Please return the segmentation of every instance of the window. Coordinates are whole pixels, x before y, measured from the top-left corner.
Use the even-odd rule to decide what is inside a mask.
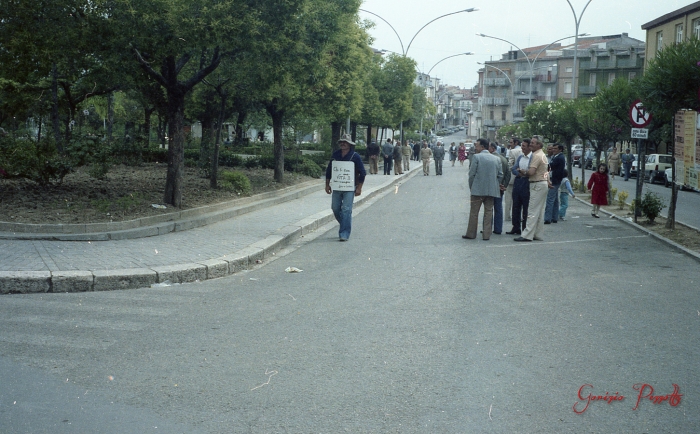
[[[572,83],[570,82],[565,82],[564,85],[564,93],[567,94],[571,94],[572,92]]]
[[[636,72],[629,72],[629,76],[628,77],[629,81],[633,80],[636,76]]]
[[[596,85],[596,73],[591,73],[589,79],[589,85],[593,87],[597,86]]]
[[[505,121],[506,119],[506,112],[504,109],[501,114],[501,120]]]
[[[679,24],[675,26],[675,33],[676,35],[675,42],[678,44],[683,42],[683,24]]]
[[[659,31],[656,35],[656,49],[657,53],[659,51],[663,48],[663,31]]]
[[[700,18],[699,18],[692,20],[692,28],[693,34],[696,38],[700,38]]]
[[[573,67],[566,67],[565,70],[566,73],[573,73]]]
[[[490,120],[494,120],[494,112],[492,109],[490,112],[490,116],[489,118]]]
[[[616,74],[614,72],[610,72],[608,78],[608,85],[611,85],[614,81],[616,77]]]

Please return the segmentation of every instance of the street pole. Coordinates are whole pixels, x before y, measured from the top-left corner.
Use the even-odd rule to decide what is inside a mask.
[[[586,10],[588,6],[592,0],[588,0],[580,15],[577,17],[576,13],[570,1],[571,0],[566,0],[570,7],[574,17],[575,23],[575,36],[574,53],[573,67],[572,82],[572,99],[575,99],[577,94],[577,67],[578,40],[579,28],[582,17]]]
[[[507,40],[500,38],[483,34],[484,33],[477,33],[477,36],[494,39],[510,44],[515,47],[524,55],[530,69],[530,87],[529,92],[528,105],[531,105],[532,101],[532,77],[534,74],[533,65],[530,60],[527,54],[519,47],[515,44]]]
[[[359,11],[365,12],[375,16],[379,18],[383,21],[389,25],[396,35],[401,45],[402,51],[403,56],[406,57],[413,41],[420,32],[426,27],[433,22],[445,17],[461,13],[478,11],[478,8],[469,8],[466,9],[450,13],[439,16],[430,21],[421,27],[413,36],[405,50],[404,49],[402,41],[400,37],[392,25],[385,19],[377,14],[367,10],[363,9],[359,9]],[[403,143],[403,119],[400,124],[400,138]]]

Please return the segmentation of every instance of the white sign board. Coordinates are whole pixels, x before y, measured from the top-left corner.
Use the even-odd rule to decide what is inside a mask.
[[[353,191],[356,189],[355,184],[355,164],[351,161],[336,161],[332,161],[330,185],[333,191]]]
[[[638,128],[632,128],[631,131],[631,138],[634,139],[648,139],[648,129]]]

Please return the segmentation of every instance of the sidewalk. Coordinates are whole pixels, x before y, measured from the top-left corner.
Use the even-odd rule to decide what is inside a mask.
[[[246,205],[254,210],[241,215],[235,211],[218,209],[209,214],[186,216],[177,222],[182,230],[143,238],[128,237],[121,239],[115,232],[91,234],[88,239],[69,241],[66,234],[42,234],[41,239],[10,239],[12,234],[0,233],[0,294],[16,293],[66,292],[95,291],[138,288],[164,282],[179,283],[218,278],[247,269],[250,264],[258,263],[301,237],[334,220],[330,207],[330,196],[325,193],[323,179],[315,187],[307,185],[299,187],[294,198],[288,198],[281,202],[268,196]],[[422,171],[421,162],[411,161],[412,170],[399,176],[367,175],[361,196],[355,199],[355,208]],[[136,230],[159,234],[158,230],[147,227]]]

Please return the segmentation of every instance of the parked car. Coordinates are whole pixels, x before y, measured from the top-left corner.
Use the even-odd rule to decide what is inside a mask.
[[[657,180],[664,179],[665,170],[671,167],[673,158],[671,155],[665,154],[651,154],[646,157],[644,172],[644,178],[649,180],[647,181],[653,184]]]
[[[633,154],[633,155],[635,159],[632,164],[631,166],[630,173],[630,177],[635,177],[637,176],[638,166],[638,156],[637,154]],[[624,167],[622,173],[624,176]]]
[[[580,167],[581,161],[582,149],[577,149],[579,150],[573,150],[571,159],[573,168],[574,167]]]
[[[672,167],[670,167],[664,170],[664,186],[667,187],[671,187],[672,183]]]

